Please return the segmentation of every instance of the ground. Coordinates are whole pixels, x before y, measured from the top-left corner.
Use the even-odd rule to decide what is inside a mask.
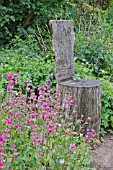
[[[98,146],[97,145],[96,149],[92,150],[92,164],[95,165],[96,169],[99,170],[113,170],[113,135],[106,135],[104,138],[103,142]]]

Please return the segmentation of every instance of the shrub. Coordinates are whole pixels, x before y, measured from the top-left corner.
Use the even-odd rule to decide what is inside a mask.
[[[22,82],[24,82],[27,80],[32,80],[34,86],[36,87],[44,85],[45,80],[49,77],[53,80],[51,83],[52,86],[55,86],[54,67],[54,58],[52,52],[51,53],[48,49],[48,53],[47,55],[42,51],[41,51],[39,47],[36,39],[32,36],[28,36],[28,38],[24,41],[18,37],[13,41],[14,46],[9,50],[3,49],[0,52],[1,67],[0,68],[0,75],[2,75],[2,77],[0,77],[0,82],[2,82],[3,90],[7,85],[6,75],[9,73],[12,73],[19,72],[19,78],[20,84],[24,92],[25,86],[26,85]]]
[[[48,25],[50,19],[66,19],[70,18],[74,3],[73,3],[68,0],[61,0],[56,2],[56,0],[46,0],[46,2],[43,0],[38,1],[36,0],[35,1],[29,0],[17,0],[15,1],[11,0],[7,0],[7,2],[4,0],[2,0],[1,3],[0,9],[1,13],[0,24],[0,30],[1,30],[0,34],[1,44],[7,44],[11,39],[15,37],[15,35],[25,38],[29,29],[36,28],[37,24],[41,29],[42,27],[46,30],[44,33],[46,36],[47,30],[46,25]]]
[[[86,64],[86,67],[93,69],[95,74],[100,77],[103,71],[107,71],[108,75],[112,75],[113,78],[113,59],[112,61],[113,51],[112,47],[113,41],[112,24],[108,24],[105,19],[105,21],[101,20],[101,22],[97,24],[100,24],[96,26],[90,23],[89,26],[88,30],[80,30],[78,34],[76,35],[75,46],[75,56],[78,61],[83,62]],[[104,23],[101,23],[102,22]]]
[[[58,92],[55,93],[53,98],[51,97],[50,92],[50,79],[47,80],[45,87],[38,88],[39,92],[39,96],[38,99],[34,91],[34,87],[31,81],[25,82],[26,86],[26,94],[22,94],[21,88],[17,91],[15,89],[15,85],[19,85],[17,77],[18,75],[16,72],[14,75],[10,74],[7,75],[7,80],[9,81],[9,85],[7,87],[7,94],[4,100],[0,109],[1,112],[0,117],[0,141],[1,145],[0,150],[1,154],[0,155],[0,168],[5,169],[30,169],[34,170],[38,168],[39,170],[46,169],[73,169],[80,170],[90,169],[90,163],[91,159],[90,152],[90,146],[94,140],[94,129],[91,130],[91,132],[88,132],[86,137],[84,137],[79,132],[75,132],[75,127],[69,116],[70,107],[74,109],[75,107],[72,101],[71,96],[67,96],[63,100]],[[82,118],[81,120],[77,121],[81,125]],[[64,122],[64,114],[67,118]],[[61,106],[61,100],[64,103]]]

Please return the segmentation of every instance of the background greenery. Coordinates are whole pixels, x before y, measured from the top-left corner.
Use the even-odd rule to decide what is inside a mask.
[[[52,50],[51,39],[52,41],[51,34],[52,36],[51,28],[49,24],[49,20],[54,19],[73,19],[76,39],[75,40],[74,56],[75,62],[75,79],[100,79],[102,82],[102,119],[101,134],[103,135],[107,132],[113,133],[112,129],[113,127],[113,58],[113,0],[104,0],[100,1],[92,0],[75,0],[58,0],[60,1],[52,0],[39,0],[1,0],[0,11],[0,55],[0,64],[1,62],[0,71],[0,90],[2,95],[5,90],[7,85],[6,76],[9,73],[19,72],[19,77],[20,83],[24,93],[25,86],[24,82],[27,80],[32,80],[34,85],[38,87],[44,84],[45,81],[49,76],[52,80],[51,84],[54,90],[55,88],[54,66],[55,62],[54,55]]]

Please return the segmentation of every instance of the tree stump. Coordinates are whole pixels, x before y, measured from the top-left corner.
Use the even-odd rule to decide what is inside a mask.
[[[89,130],[94,127],[98,138],[99,137],[101,118],[101,82],[98,80],[73,80],[74,70],[74,55],[73,51],[74,45],[74,30],[73,21],[69,20],[53,20],[49,22],[52,24],[53,34],[53,50],[55,54],[56,62],[56,67],[55,74],[57,82],[57,88],[60,92],[63,98],[64,98],[67,93],[71,95],[73,97],[74,101],[77,106],[77,114],[79,119],[83,114],[83,119],[84,123],[90,116],[91,120],[90,123],[85,125],[84,130],[84,134],[86,134],[87,130]],[[76,117],[75,113],[70,113],[72,114],[74,122]]]

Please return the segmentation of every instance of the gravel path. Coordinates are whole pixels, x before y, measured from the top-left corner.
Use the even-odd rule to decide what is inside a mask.
[[[96,149],[92,151],[93,163],[95,166],[97,170],[113,170],[113,135],[106,135],[104,138],[104,140]]]

